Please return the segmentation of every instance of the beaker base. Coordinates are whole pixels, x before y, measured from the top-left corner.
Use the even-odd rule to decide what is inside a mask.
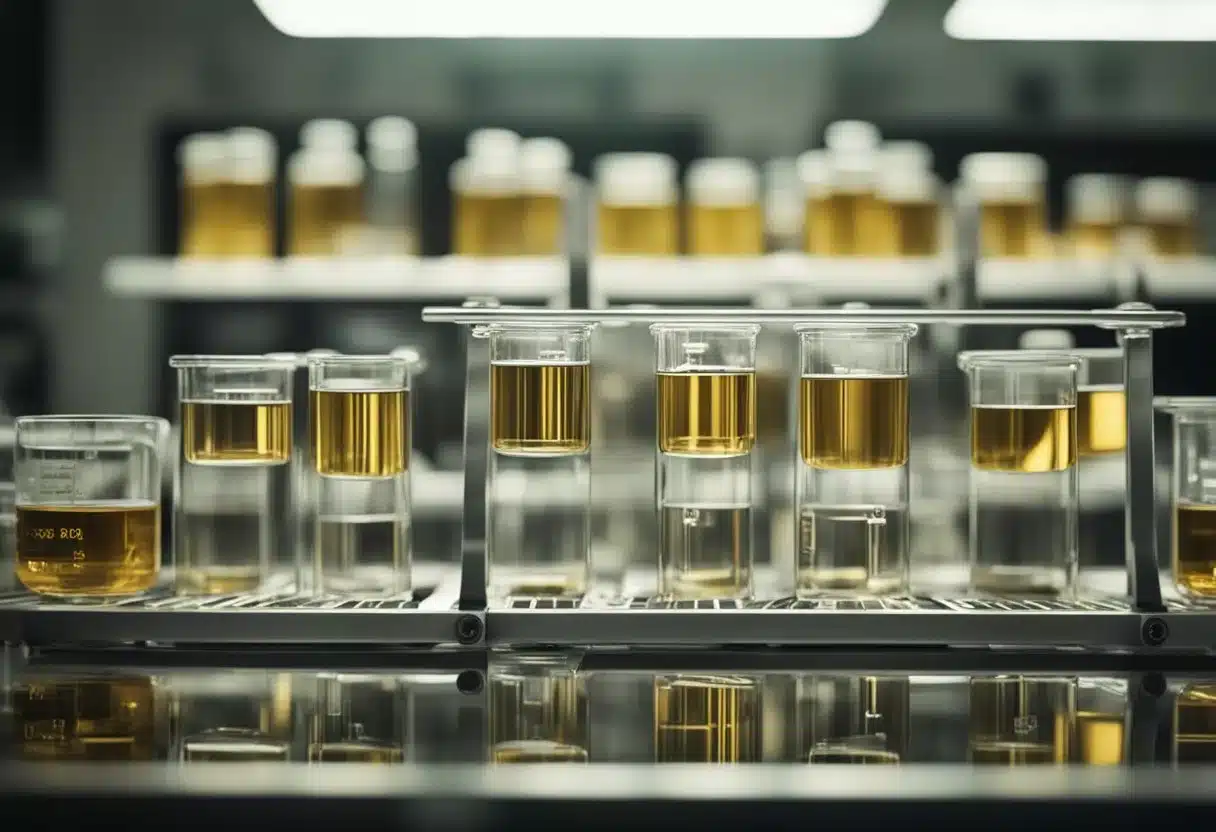
[[[657,598],[668,601],[694,600],[749,599],[752,593],[750,577],[745,571],[731,568],[701,569],[670,573],[664,576]]]
[[[858,567],[837,569],[807,569],[799,571],[796,597],[804,600],[828,597],[889,596],[907,594],[907,583],[900,576],[871,576],[866,569]]]
[[[567,572],[537,569],[533,570],[512,569],[510,570],[495,570],[496,574],[492,576],[489,591],[490,598],[505,599],[511,597],[535,597],[573,599],[582,597],[586,591],[586,577],[577,577]]]
[[[177,571],[176,591],[180,595],[226,595],[256,592],[264,586],[265,576],[264,571],[257,567],[230,567],[223,568],[185,569]]]
[[[1024,597],[1028,596],[1053,598],[1070,597],[1073,593],[1066,570],[1061,568],[1002,566],[973,566],[969,588],[972,593],[1009,597],[1009,596]]]

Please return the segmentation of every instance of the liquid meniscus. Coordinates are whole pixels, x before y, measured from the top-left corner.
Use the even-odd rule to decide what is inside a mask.
[[[1126,395],[1123,386],[1080,388],[1077,400],[1078,452],[1081,457],[1121,452],[1126,448]]]
[[[155,584],[160,564],[161,532],[160,505],[151,502],[132,501],[119,503],[17,506],[17,575],[22,584],[35,593],[65,597],[97,597],[129,595],[147,590]]]
[[[289,461],[292,448],[292,410],[290,402],[256,403],[221,401],[183,401],[181,405],[182,444],[185,461],[194,464],[279,464]]]
[[[971,417],[971,461],[973,466],[982,470],[1019,473],[1043,473],[1065,471],[1077,461],[1076,422],[1076,407],[992,407],[973,407]]]
[[[1174,509],[1174,570],[1176,583],[1183,593],[1192,597],[1205,599],[1216,597],[1216,505],[1191,503],[1180,500]]]
[[[408,394],[406,390],[336,390],[323,389],[311,391],[313,460],[317,472],[323,475],[351,477],[387,477],[402,474],[407,470],[409,457]]]
[[[500,453],[511,455],[550,456],[580,454],[589,450],[591,441],[590,410],[590,366],[586,363],[547,364],[537,363],[496,363],[491,364],[491,440],[493,448]]]
[[[657,407],[658,441],[660,452],[672,454],[721,456],[741,455],[751,452],[756,439],[755,372],[705,372],[701,373],[657,373],[658,402]]]
[[[799,422],[801,429],[801,456],[806,465],[821,469],[872,469],[898,467],[907,463],[909,450],[908,381],[906,376],[803,376],[800,383]]]

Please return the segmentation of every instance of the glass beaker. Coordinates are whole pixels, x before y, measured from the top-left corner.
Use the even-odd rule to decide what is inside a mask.
[[[654,153],[612,153],[596,158],[594,175],[598,201],[596,220],[597,252],[602,255],[643,256],[663,257],[678,255],[680,247],[679,212],[679,187],[676,162],[670,155]]]
[[[491,760],[496,763],[547,762],[588,762],[588,723],[586,681],[579,672],[577,658],[561,654],[517,654],[493,661],[489,671],[491,749]]]
[[[1043,157],[1021,153],[974,153],[963,158],[959,167],[959,180],[978,203],[980,218],[980,244],[982,257],[1029,258],[1045,256],[1050,252],[1047,218],[1047,202],[1046,189],[1047,167]]]
[[[362,763],[395,764],[404,762],[408,713],[408,699],[400,677],[392,675],[319,674],[316,678],[316,689],[311,716],[308,722],[308,759],[310,763]]]
[[[591,476],[590,337],[593,326],[521,324],[490,327],[490,462],[488,468],[488,577],[491,596],[497,599],[512,595],[574,597],[587,592],[591,525]]]
[[[730,675],[657,676],[654,685],[655,761],[661,763],[729,763],[758,762],[760,755],[760,684],[756,678]]]
[[[217,673],[195,673],[175,675],[168,680],[171,696],[171,711],[175,728],[174,757],[182,762],[285,762],[291,759],[291,744],[293,733],[292,688],[290,675],[259,670]]]
[[[908,343],[917,331],[916,325],[842,326],[807,325],[796,327],[801,339],[801,370],[798,413],[797,536],[797,593],[801,596],[836,590],[886,594],[904,591],[908,586],[909,495]]]
[[[1074,744],[1077,682],[1070,678],[1039,678],[1018,676],[974,677],[970,683],[969,751],[968,759],[971,764],[1013,765],[1066,763],[1070,761]]]
[[[816,676],[799,677],[797,694],[799,726],[799,742],[809,762],[859,764],[900,763],[908,754],[910,701],[910,680],[906,677],[847,676]]]
[[[44,674],[40,672],[20,679],[12,691],[14,737],[19,756],[25,760],[130,762],[164,759],[164,721],[158,718],[157,702],[161,693],[158,681],[147,675],[127,673]]]
[[[1077,378],[1080,360],[1068,354],[1024,351],[971,351],[959,355],[959,366],[968,376],[970,409],[970,586],[973,591],[1003,595],[1072,596],[1077,583],[1078,555]]]
[[[1178,592],[1188,601],[1202,603],[1216,602],[1216,479],[1212,476],[1216,468],[1216,397],[1163,397],[1155,400],[1156,407],[1173,417],[1173,468],[1171,492],[1172,533],[1171,540],[1173,576]]]
[[[749,596],[752,590],[753,453],[756,443],[756,343],[759,325],[703,325],[695,324],[656,324],[651,327],[656,343],[657,429],[656,481],[659,522],[659,595],[667,598],[684,599]]]
[[[1210,764],[1216,760],[1216,685],[1206,684],[1192,684],[1185,687],[1179,692],[1175,702],[1173,716],[1173,747],[1172,760],[1174,764]]]
[[[1075,761],[1091,765],[1121,765],[1125,760],[1124,748],[1125,744],[1127,712],[1127,681],[1110,678],[1082,678],[1078,680],[1076,726],[1076,750],[1073,757]]]
[[[10,591],[17,588],[16,569],[16,491],[14,483],[0,483],[0,592]]]
[[[161,511],[162,455],[170,428],[164,419],[145,416],[31,416],[17,419],[15,454],[17,554],[17,578],[33,592],[70,601],[135,595],[155,587],[161,565]]]
[[[311,460],[313,504],[313,568],[311,591],[319,595],[332,594],[360,596],[399,595],[411,590],[409,461],[411,437],[409,361],[400,357],[331,355],[309,357]]]
[[[293,377],[297,362],[289,357],[236,356],[173,356],[168,364],[177,371],[180,417],[180,446],[175,468],[174,534],[177,592],[185,594],[216,595],[259,591],[274,572],[286,582],[294,579],[293,547],[289,536],[293,526]]]

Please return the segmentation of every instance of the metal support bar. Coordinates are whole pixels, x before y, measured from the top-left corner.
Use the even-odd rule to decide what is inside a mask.
[[[483,610],[487,605],[487,489],[490,348],[488,339],[478,337],[472,329],[466,333],[466,390],[464,420],[463,511],[461,554],[461,579],[459,605],[460,610]],[[490,300],[471,300],[466,303],[466,308],[489,311],[497,307],[497,302]]]
[[[1163,713],[1163,698],[1167,691],[1166,679],[1160,672],[1133,673],[1128,679],[1127,686],[1128,705],[1126,719],[1127,724],[1124,737],[1124,762],[1135,764],[1153,764],[1158,762],[1158,735]]]

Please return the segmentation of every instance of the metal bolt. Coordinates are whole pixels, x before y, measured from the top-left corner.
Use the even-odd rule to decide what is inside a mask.
[[[481,672],[474,670],[466,670],[458,674],[456,681],[457,689],[461,694],[468,695],[474,695],[481,692],[484,686],[484,679]]]
[[[481,621],[478,617],[471,615],[463,615],[456,621],[456,633],[459,643],[467,645],[474,644],[481,640],[483,632],[483,625]]]
[[[1165,676],[1160,673],[1148,673],[1143,676],[1141,682],[1141,688],[1143,692],[1152,697],[1158,698],[1164,695],[1167,690],[1167,684]]]
[[[1159,646],[1165,643],[1169,636],[1169,626],[1165,620],[1157,617],[1151,617],[1144,620],[1142,624],[1141,633],[1142,642],[1146,645],[1151,646]]]

